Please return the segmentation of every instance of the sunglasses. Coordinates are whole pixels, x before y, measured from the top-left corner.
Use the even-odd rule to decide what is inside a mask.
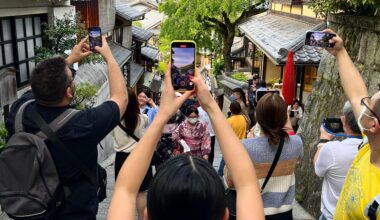
[[[365,106],[370,112],[378,121],[380,124],[380,119],[378,115],[371,109],[370,109],[368,105],[369,105],[371,99],[371,95],[370,97],[365,97],[361,99],[361,105]]]

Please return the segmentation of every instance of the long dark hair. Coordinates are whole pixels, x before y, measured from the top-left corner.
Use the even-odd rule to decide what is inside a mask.
[[[213,167],[205,160],[199,157],[194,157],[186,154],[182,154],[168,160],[163,164],[159,168],[151,183],[147,198],[147,205],[148,215],[150,220],[214,220],[221,220],[224,215],[226,207],[226,202],[223,183]]]
[[[232,91],[232,92],[236,92],[240,94],[241,99],[245,106],[247,107],[245,93],[242,88],[234,88]]]
[[[268,93],[261,98],[257,104],[256,111],[256,119],[265,135],[267,135],[269,139],[268,141],[271,146],[277,146],[282,138],[288,137],[287,132],[283,129],[287,121],[287,107],[284,101],[278,94],[274,93]]]
[[[137,96],[136,94],[132,89],[128,88],[128,103],[127,108],[123,117],[124,124],[129,134],[133,134],[137,126],[139,118],[140,110],[139,105],[137,100]]]

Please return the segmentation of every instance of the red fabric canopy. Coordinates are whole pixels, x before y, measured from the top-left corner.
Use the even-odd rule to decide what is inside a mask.
[[[293,102],[295,94],[295,68],[294,64],[293,51],[290,50],[288,53],[285,69],[283,76],[283,82],[282,93],[284,98],[287,105],[291,105]]]

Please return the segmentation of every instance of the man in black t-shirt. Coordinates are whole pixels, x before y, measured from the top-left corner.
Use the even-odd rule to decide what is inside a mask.
[[[104,58],[108,66],[108,76],[110,92],[110,99],[102,104],[96,107],[80,111],[61,128],[57,133],[59,138],[63,143],[91,172],[95,179],[97,176],[97,144],[117,125],[125,111],[128,101],[128,97],[124,79],[117,62],[116,62],[104,37],[102,47],[95,48]],[[87,39],[83,39],[79,44],[74,47],[71,54],[65,59],[61,57],[55,57],[44,61],[38,64],[33,71],[31,77],[31,83],[32,91],[27,92],[13,104],[6,125],[9,132],[9,138],[14,132],[14,124],[15,116],[20,106],[25,102],[33,98],[37,101],[29,104],[25,110],[22,122],[26,131],[31,133],[35,133],[39,131],[38,127],[31,116],[33,111],[37,111],[45,120],[48,124],[51,122],[68,108],[75,95],[75,85],[74,81],[75,73],[69,69],[72,64],[78,62],[90,54],[88,43],[85,43]],[[93,186],[80,171],[78,161],[69,157],[58,147],[53,145],[48,141],[47,143],[59,174],[61,183],[70,189],[70,195],[61,207],[54,219],[66,219],[75,220],[96,219],[98,207],[97,190],[97,186]]]

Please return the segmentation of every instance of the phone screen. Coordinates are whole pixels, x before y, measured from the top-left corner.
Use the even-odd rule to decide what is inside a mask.
[[[101,47],[102,45],[101,35],[101,31],[100,27],[91,27],[88,29],[89,33],[89,38],[90,50],[93,52],[97,53],[97,52],[95,48],[97,46]]]
[[[172,82],[174,90],[181,91],[186,91],[194,89],[194,85],[190,80],[190,76],[194,77],[195,69],[195,42],[173,42],[171,46],[171,72]]]
[[[305,41],[305,45],[320,47],[334,47],[334,43],[329,43],[329,40],[337,35],[329,33],[321,32],[307,32]]]
[[[275,93],[279,94],[279,91],[277,90],[260,90],[256,91],[256,102],[258,102],[265,94],[270,93]]]

